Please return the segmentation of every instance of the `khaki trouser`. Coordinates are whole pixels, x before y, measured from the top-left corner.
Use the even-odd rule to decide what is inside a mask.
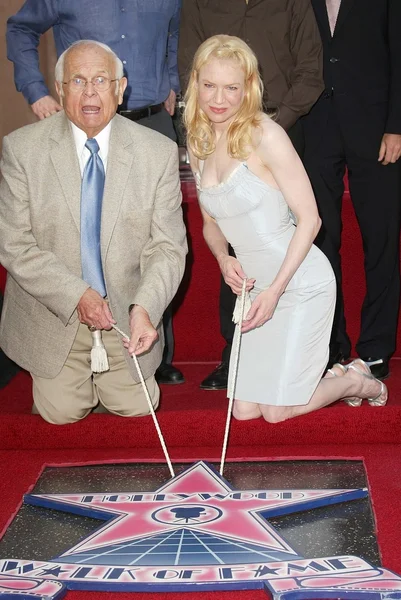
[[[87,416],[99,403],[109,412],[122,416],[141,416],[149,414],[149,407],[141,384],[135,382],[129,372],[123,353],[121,342],[114,330],[102,332],[103,342],[107,351],[110,370],[103,373],[92,373],[90,368],[92,340],[91,334],[87,326],[81,324],[72,348],[60,373],[54,379],[48,379],[32,375],[33,383],[34,412],[39,413],[46,421],[56,424],[63,424],[75,422]],[[154,408],[158,406],[160,393],[154,375],[145,380]]]

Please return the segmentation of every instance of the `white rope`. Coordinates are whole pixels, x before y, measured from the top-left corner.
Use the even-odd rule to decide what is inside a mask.
[[[158,434],[159,440],[163,450],[170,472],[171,476],[174,477],[175,475],[172,465],[165,442],[159,425],[157,419],[151,399],[137,358],[135,354],[132,354],[131,356],[133,360],[139,376],[146,399],[148,403],[149,409],[153,419],[156,430]],[[117,332],[123,337],[129,340],[131,338],[121,330],[114,324],[112,326],[116,332]]]
[[[238,324],[237,322],[238,333],[234,350],[233,368],[231,380],[229,388],[229,402],[227,414],[225,431],[220,466],[220,475],[223,475],[226,454],[229,434],[231,417],[235,390],[238,367],[241,338],[241,333],[246,295],[246,279],[244,278],[242,286],[239,319]]]

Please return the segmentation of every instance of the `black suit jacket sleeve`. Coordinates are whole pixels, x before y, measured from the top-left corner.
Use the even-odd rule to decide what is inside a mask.
[[[390,133],[401,134],[401,0],[388,0],[388,36],[389,46],[390,68],[391,75],[390,84],[389,95],[388,114],[385,133]]]

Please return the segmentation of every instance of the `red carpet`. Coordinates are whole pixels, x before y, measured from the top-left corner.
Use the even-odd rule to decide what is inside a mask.
[[[55,427],[30,413],[32,403],[30,380],[28,374],[20,373],[0,395],[0,449],[35,450],[64,448],[107,449],[120,448],[122,438],[126,448],[153,449],[154,457],[163,457],[151,417],[144,417],[132,420],[110,415],[94,414],[75,424]],[[275,425],[268,424],[262,419],[245,422],[232,421],[230,445],[237,447],[273,445],[278,447],[291,444],[301,447],[311,444],[325,444],[362,443],[366,444],[389,443],[401,443],[401,393],[401,360],[395,358],[392,362],[393,374],[389,381],[390,399],[386,408],[371,408],[367,403],[359,408],[352,408],[341,402],[317,412]],[[174,451],[176,447],[217,447],[223,440],[227,403],[224,392],[209,392],[198,389],[199,382],[212,365],[188,365],[181,365],[188,382],[179,386],[162,386],[162,404],[158,417],[173,458],[178,458]]]
[[[392,360],[392,375],[389,381],[390,400],[385,408],[362,407],[354,409],[340,403],[315,413],[276,425],[269,425],[261,420],[249,422],[233,422],[228,451],[228,459],[262,458],[267,460],[317,458],[340,458],[363,459],[366,467],[376,519],[383,564],[401,574],[401,557],[399,551],[399,539],[401,518],[400,485],[401,457],[401,359]],[[176,355],[187,381],[183,386],[163,386],[161,407],[158,416],[172,459],[177,460],[219,459],[223,436],[227,403],[224,392],[206,392],[199,389],[199,382],[218,361],[223,343],[219,335],[218,304],[219,275],[216,263],[203,242],[199,209],[194,199],[193,187],[187,184],[184,207],[191,249],[186,276],[176,302],[177,307],[175,319]],[[151,459],[162,460],[163,455],[150,417],[135,419],[123,419],[107,415],[92,415],[82,422],[68,426],[55,427],[30,414],[32,401],[30,379],[26,373],[20,373],[0,394],[0,461],[4,482],[0,502],[0,532],[17,510],[23,494],[34,484],[44,464],[54,464]],[[346,196],[344,208],[344,288],[350,334],[355,342],[359,324],[359,314],[364,288],[361,243],[350,202]],[[167,595],[170,600],[184,597],[188,600],[258,600],[266,597],[264,592],[208,592]],[[80,600],[128,600],[133,594],[70,592],[68,598]],[[136,593],[137,599],[158,600],[161,595]],[[396,354],[401,352],[401,343]]]

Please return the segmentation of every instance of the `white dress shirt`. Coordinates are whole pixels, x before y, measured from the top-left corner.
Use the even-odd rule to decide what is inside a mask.
[[[88,138],[86,133],[71,122],[72,130],[77,153],[81,172],[81,176],[82,178],[85,166],[90,156],[90,151],[84,146]],[[95,138],[99,146],[99,155],[103,163],[105,172],[106,174],[111,126],[111,121]]]
[[[341,3],[341,0],[326,0],[327,11],[328,15],[329,23],[332,36],[333,36],[338,16]]]

